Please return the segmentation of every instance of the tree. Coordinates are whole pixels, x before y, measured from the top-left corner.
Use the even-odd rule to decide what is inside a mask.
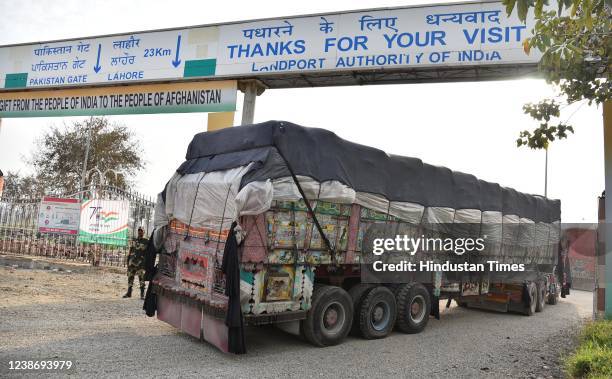
[[[138,170],[144,168],[144,162],[141,157],[142,153],[134,134],[124,125],[111,124],[107,118],[101,117],[93,117],[85,121],[74,123],[63,128],[53,127],[37,141],[37,145],[28,162],[35,171],[34,176],[46,192],[59,193],[76,192],[80,186],[89,129],[91,133],[90,147],[87,162],[87,170],[97,168],[101,173],[106,174],[105,180],[108,184],[119,187],[125,187]]]
[[[533,36],[523,42],[524,51],[528,54],[535,48],[543,53],[539,66],[547,81],[558,88],[557,98],[546,99],[534,104],[524,104],[523,111],[539,122],[540,126],[532,131],[526,130],[520,133],[517,143],[519,147],[524,145],[534,149],[547,148],[549,143],[557,139],[565,138],[574,131],[572,126],[558,120],[562,106],[582,101],[599,105],[610,100],[610,93],[612,86],[610,79],[610,55],[612,47],[610,39],[610,29],[612,17],[612,0],[558,0],[558,10],[547,10],[548,0],[502,0],[509,16],[516,9],[519,19],[525,22],[529,9],[533,8],[536,22],[533,31]]]
[[[22,176],[19,172],[8,171],[4,177],[5,182],[4,185],[4,190],[2,194],[2,198],[18,200],[29,200],[40,199],[44,194],[43,188],[33,175]]]

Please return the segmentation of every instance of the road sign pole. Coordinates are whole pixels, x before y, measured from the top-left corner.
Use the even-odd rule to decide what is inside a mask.
[[[545,173],[544,182],[545,180],[544,187],[544,197],[547,198],[547,192],[548,174],[548,147],[546,147],[545,150]]]
[[[83,163],[82,173],[80,182],[81,200],[83,193],[84,187],[86,184],[86,180],[85,176],[87,175],[87,162],[89,157],[89,153],[91,140],[91,128],[93,121],[93,117],[91,117],[87,122],[87,136],[85,150],[85,155]]]
[[[238,87],[244,94],[244,99],[242,113],[242,118],[241,125],[247,125],[252,124],[254,120],[255,106],[257,96],[262,94],[265,90],[265,86],[256,80],[247,80],[238,82]]]
[[[605,234],[605,266],[604,270],[605,282],[605,318],[612,318],[612,101],[607,101],[603,107],[604,135],[604,149],[605,171],[605,188],[606,192],[605,203],[605,222],[604,226]]]

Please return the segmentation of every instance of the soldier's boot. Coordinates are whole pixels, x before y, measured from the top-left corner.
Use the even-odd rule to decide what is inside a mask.
[[[129,286],[127,291],[126,294],[123,295],[123,298],[130,298],[132,295],[132,286]]]
[[[140,299],[145,299],[145,288],[146,287],[142,286],[140,288]]]

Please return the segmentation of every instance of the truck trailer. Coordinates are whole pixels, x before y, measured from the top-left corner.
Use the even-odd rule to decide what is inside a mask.
[[[381,150],[343,140],[326,129],[302,127],[282,120],[195,134],[187,150],[186,158],[158,196],[148,273],[152,281],[144,306],[161,320],[226,352],[246,353],[244,327],[251,325],[273,324],[318,346],[338,345],[349,333],[368,339],[384,338],[395,329],[405,333],[418,333],[426,327],[430,316],[439,317],[439,300],[456,301],[459,306],[485,308],[533,315],[569,291],[563,286],[563,267],[559,267],[560,201],[526,194],[413,158],[390,155]],[[409,238],[413,240],[449,242],[455,248],[448,250],[440,244],[406,254],[393,247],[381,254],[373,249],[378,239]],[[376,267],[415,267],[425,261],[432,269],[379,272]],[[481,241],[477,253],[465,253],[466,240]],[[474,271],[440,267],[485,267]],[[461,253],[457,250],[458,242],[463,240]]]

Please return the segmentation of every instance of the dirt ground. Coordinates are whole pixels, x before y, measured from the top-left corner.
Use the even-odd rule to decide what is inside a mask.
[[[560,357],[572,348],[577,329],[591,313],[592,296],[589,292],[573,291],[571,296],[531,317],[453,307],[443,310],[441,320],[431,319],[424,332],[414,335],[394,333],[385,339],[368,341],[350,336],[342,345],[326,348],[316,348],[273,327],[248,328],[247,333],[248,354],[239,356],[223,354],[210,345],[199,341],[154,318],[145,317],[139,298],[122,299],[127,280],[125,274],[79,266],[56,269],[27,269],[0,266],[0,363],[4,366],[9,359],[58,357],[76,359],[76,369],[70,376],[87,377],[314,377],[431,377],[450,378],[497,377],[512,378],[562,378]]]
[[[127,276],[101,270],[97,271],[95,277],[95,284],[90,280],[86,279],[89,275],[73,272],[45,270],[27,270],[4,267],[0,267],[0,309],[39,304],[64,303],[86,301],[106,300],[110,298],[115,298],[125,290]]]

